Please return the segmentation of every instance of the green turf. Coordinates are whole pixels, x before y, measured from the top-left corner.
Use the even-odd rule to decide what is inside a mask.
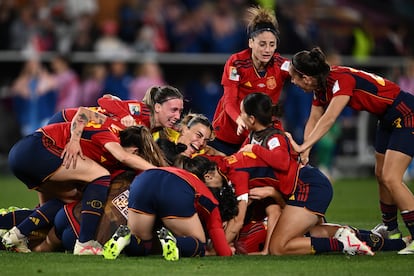
[[[161,256],[139,257],[129,257],[121,256],[116,260],[106,260],[97,256],[74,256],[69,253],[38,253],[22,254],[0,251],[0,275],[115,275],[217,275],[376,275],[413,275],[414,267],[414,255],[404,256],[398,255],[394,252],[380,252],[373,256],[346,256],[341,253],[310,256],[286,256],[282,257],[268,256],[246,256],[191,258],[183,258],[176,262],[167,262]],[[332,222],[352,225],[361,228],[369,229],[376,225],[380,220],[377,188],[374,179],[360,179],[356,180],[339,180],[334,183],[334,199],[327,214],[327,219]],[[21,207],[30,207],[36,204],[36,193],[32,191],[27,191],[24,185],[11,177],[1,178],[2,192],[0,196],[0,207],[15,205]],[[400,229],[407,233],[406,229],[400,221]]]

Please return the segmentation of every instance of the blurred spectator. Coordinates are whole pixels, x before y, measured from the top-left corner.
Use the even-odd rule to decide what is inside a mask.
[[[64,5],[65,13],[67,14],[69,18],[74,20],[81,16],[85,14],[94,14],[99,10],[97,0],[66,0],[64,1]]]
[[[94,15],[85,13],[79,16],[75,23],[72,31],[73,41],[71,41],[71,51],[89,52],[94,50],[94,46],[99,35],[99,31],[94,21]]]
[[[129,99],[141,101],[146,93],[148,88],[155,86],[162,86],[166,84],[164,80],[162,71],[160,67],[157,63],[151,61],[147,61],[141,64],[137,64],[135,70],[135,76],[130,85],[130,90]]]
[[[403,91],[407,92],[411,94],[414,94],[414,58],[411,58],[407,60],[406,66],[403,71],[403,74],[398,78],[397,83]],[[406,171],[403,178],[405,182],[411,181],[414,177],[414,161],[412,161]]]
[[[280,14],[280,26],[281,30],[280,39],[282,42],[278,47],[278,51],[284,54],[293,54],[302,50],[308,50],[316,46],[324,47],[320,34],[319,26],[313,16],[314,5],[310,2],[305,0],[294,0],[292,1],[282,1],[278,7],[281,9]]]
[[[80,91],[80,82],[77,73],[70,67],[70,63],[66,57],[61,55],[58,55],[52,58],[51,65],[54,75],[54,83],[57,93],[56,112],[60,111],[65,108],[78,107],[80,103],[81,96]]]
[[[154,45],[153,42],[153,38],[155,34],[155,30],[150,26],[146,25],[148,26],[144,26],[137,31],[137,33],[135,41],[133,47],[136,52],[141,53],[155,53],[157,50]]]
[[[231,53],[239,51],[245,48],[246,41],[248,40],[247,34],[243,27],[240,23],[234,11],[233,7],[226,5],[221,5],[221,7],[214,10],[211,15],[209,19],[210,23],[208,42],[209,45],[207,51],[215,53]]]
[[[103,35],[96,40],[94,47],[94,49],[98,56],[105,58],[117,58],[126,57],[130,54],[130,50],[126,44],[119,39],[117,35],[119,26],[115,20],[108,19],[102,22],[101,29]]]
[[[32,58],[26,62],[19,76],[16,78],[11,87],[12,97],[13,95],[14,110],[19,123],[22,135],[28,135],[46,124],[48,120],[55,112],[55,104],[56,96],[53,89],[53,79],[50,74],[37,58]]]
[[[408,55],[409,51],[406,45],[408,45],[406,38],[408,32],[406,26],[402,23],[394,24],[390,26],[387,23],[382,26],[376,26],[377,29],[380,29],[379,35],[376,39],[375,48],[375,54],[382,56],[401,56]]]
[[[154,47],[157,52],[168,52],[170,49],[169,41],[168,41],[165,27],[165,23],[164,18],[162,12],[164,9],[164,1],[160,0],[152,0],[148,1],[144,11],[143,12],[142,22],[144,26],[148,26],[152,28],[154,36],[152,40]]]
[[[106,78],[106,69],[105,65],[98,63],[94,64],[88,64],[84,65],[83,78],[81,84],[81,94],[82,98],[80,104],[82,106],[97,106],[97,100],[101,95],[103,91],[105,76]]]
[[[14,0],[6,0],[4,1],[0,1],[0,50],[6,50],[10,49],[10,29],[13,21],[15,21],[17,16],[16,11],[17,10],[15,6]]]
[[[402,76],[401,75],[397,81],[397,82],[402,90],[412,94],[414,94],[414,58],[409,58],[408,60],[407,58],[406,66]]]
[[[144,1],[130,0],[123,0],[118,11],[120,27],[119,32],[119,36],[121,40],[129,44],[133,44],[136,38],[136,35],[142,24],[142,16],[143,16],[142,12],[144,9]]]
[[[19,10],[19,15],[15,19],[11,25],[10,32],[10,48],[13,50],[22,50],[28,48],[32,42],[32,39],[36,31],[37,25],[37,21],[35,17],[35,13],[31,7],[25,6]]]
[[[176,3],[166,14],[166,29],[171,51],[176,52],[196,53],[201,52],[208,52],[208,48],[209,24],[212,12],[215,7],[212,3],[207,1],[202,3],[195,1],[194,3],[186,5],[179,5]]]
[[[223,94],[223,88],[220,83],[214,75],[210,71],[206,70],[201,73],[201,76],[198,78],[193,78],[189,80],[185,90],[185,93],[189,99],[191,103],[192,112],[200,113],[204,115],[212,122],[217,104],[220,98]]]
[[[369,19],[362,16],[361,22],[353,28],[352,36],[350,38],[352,42],[352,51],[351,53],[354,58],[359,61],[363,61],[370,57],[373,53],[375,49],[375,41],[372,30],[373,27]]]
[[[128,66],[126,62],[122,60],[114,60],[109,65],[109,73],[106,77],[104,81],[104,85],[102,95],[107,94],[111,94],[118,97],[123,100],[127,100],[131,98],[130,97],[129,88],[133,78],[128,70]]]

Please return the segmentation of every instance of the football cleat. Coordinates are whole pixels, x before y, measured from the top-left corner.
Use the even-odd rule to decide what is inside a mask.
[[[100,243],[95,240],[92,240],[82,243],[77,239],[75,245],[73,253],[75,255],[102,255],[102,247]]]
[[[414,254],[414,241],[410,241],[412,242],[408,244],[407,247],[399,251],[398,254],[403,255],[405,255]]]
[[[344,247],[343,252],[350,255],[368,255],[373,256],[374,254],[371,249],[366,243],[361,241],[356,237],[355,233],[351,228],[347,227],[340,227],[336,232],[334,237],[342,243]]]
[[[9,231],[6,229],[0,229],[0,238],[4,238],[2,237]]]
[[[179,250],[177,246],[177,242],[175,237],[173,235],[167,228],[163,227],[158,231],[157,230],[158,237],[161,243],[163,251],[163,256],[166,260],[171,261],[175,261],[179,260]]]
[[[382,223],[380,223],[371,230],[374,234],[380,235],[382,237],[386,239],[401,239],[402,237],[402,232],[397,228],[391,231],[388,231],[388,227]]]
[[[22,236],[19,229],[15,226],[14,227],[5,233],[2,238],[2,242],[5,247],[7,250],[22,253],[28,253],[32,251],[28,248],[28,242],[27,237],[23,236],[24,237],[20,237]]]
[[[130,242],[131,236],[130,229],[125,225],[120,225],[113,235],[112,238],[105,243],[103,249],[103,255],[105,259],[116,259],[122,251]]]

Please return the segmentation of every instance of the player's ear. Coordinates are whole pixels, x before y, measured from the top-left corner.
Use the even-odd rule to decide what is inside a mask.
[[[252,38],[249,38],[248,43],[249,48],[253,48],[253,42],[254,42]]]
[[[154,111],[157,113],[160,112],[161,108],[161,104],[159,103],[155,103],[154,107]]]

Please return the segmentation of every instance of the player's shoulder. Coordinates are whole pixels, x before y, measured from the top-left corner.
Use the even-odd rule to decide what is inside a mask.
[[[251,65],[252,63],[251,55],[251,51],[250,49],[246,49],[239,52],[233,54],[229,57],[228,62],[230,65],[235,66],[240,66]]]

